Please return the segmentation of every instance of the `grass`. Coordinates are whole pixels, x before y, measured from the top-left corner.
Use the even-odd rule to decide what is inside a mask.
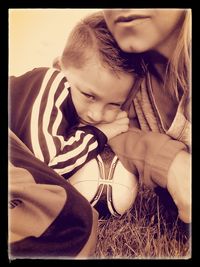
[[[176,259],[191,258],[191,233],[189,225],[185,224],[177,218],[177,209],[171,197],[166,189],[158,188],[154,191],[148,188],[143,185],[139,185],[139,189],[138,194],[132,209],[119,218],[113,216],[100,218],[98,232],[98,239],[95,253],[93,257],[96,259]],[[104,162],[105,170],[107,172],[114,154],[109,147],[106,147],[101,155]]]
[[[189,226],[180,221],[177,217],[177,214],[170,202],[167,203],[168,209],[163,203],[162,199],[153,191],[142,186],[141,186],[133,208],[125,214],[119,218],[112,216],[108,218],[100,218],[99,223],[99,227],[98,240],[95,253],[94,258],[99,259],[170,259],[168,258],[176,259],[191,258],[191,239]],[[160,195],[164,196],[165,192],[161,190]]]

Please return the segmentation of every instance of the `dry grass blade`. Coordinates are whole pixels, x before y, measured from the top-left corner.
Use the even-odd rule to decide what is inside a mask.
[[[99,220],[99,228],[98,241],[94,258],[101,259],[103,258],[128,259],[132,258],[137,259],[156,259],[163,258],[161,259],[174,258],[176,259],[181,258],[191,258],[191,241],[190,232],[187,225],[183,224],[176,216],[169,214],[157,195],[147,188],[141,187],[135,203],[133,209],[120,218],[116,218],[112,216],[106,220]]]

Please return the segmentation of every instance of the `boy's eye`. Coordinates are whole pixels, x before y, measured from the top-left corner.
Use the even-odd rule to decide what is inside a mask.
[[[120,108],[121,108],[122,105],[118,103],[111,103],[109,104],[115,107]]]
[[[81,93],[87,98],[91,100],[94,100],[96,98],[94,96],[83,92]]]

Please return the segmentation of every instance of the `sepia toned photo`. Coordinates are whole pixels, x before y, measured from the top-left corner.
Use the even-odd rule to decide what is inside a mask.
[[[17,259],[92,259],[96,260],[109,259],[127,259],[131,260],[154,259],[192,259],[192,210],[191,139],[191,35],[192,27],[191,22],[192,10],[183,8],[155,9],[150,8],[114,9],[49,9],[31,9],[9,8],[8,117],[8,160],[8,256],[10,261]]]

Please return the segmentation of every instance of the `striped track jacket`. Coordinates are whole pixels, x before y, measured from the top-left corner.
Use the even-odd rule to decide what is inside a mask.
[[[11,76],[9,82],[10,95],[9,102],[9,114],[10,112],[9,126],[14,133],[24,142],[37,158],[44,162],[52,168],[59,174],[65,177],[66,179],[76,172],[80,167],[93,158],[102,151],[107,140],[106,136],[98,129],[93,126],[78,127],[79,120],[71,98],[70,90],[70,86],[65,76],[57,70],[52,68],[36,68],[18,77]]]

